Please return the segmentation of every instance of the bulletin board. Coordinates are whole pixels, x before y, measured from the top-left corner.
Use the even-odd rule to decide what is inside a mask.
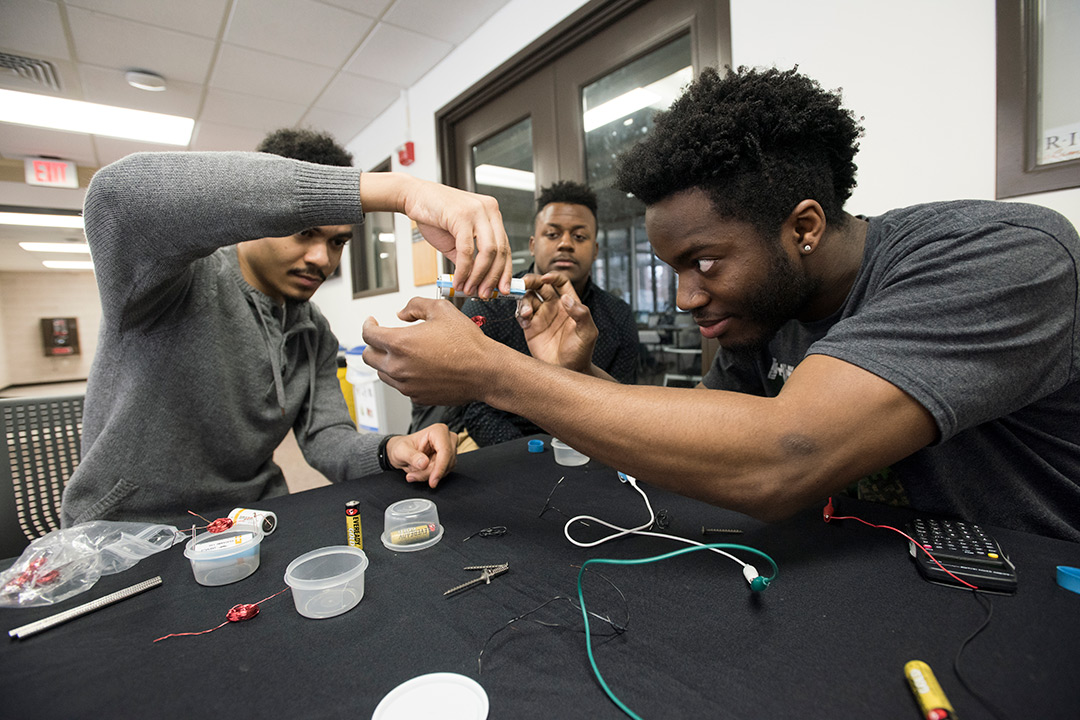
[[[411,223],[411,240],[413,267],[413,282],[414,286],[430,285],[435,283],[437,278],[438,253],[434,247],[427,243],[420,232],[415,221]]]

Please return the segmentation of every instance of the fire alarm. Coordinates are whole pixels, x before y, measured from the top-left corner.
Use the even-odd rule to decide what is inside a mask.
[[[408,141],[397,148],[399,163],[404,166],[410,165],[415,161],[414,144],[412,141]]]

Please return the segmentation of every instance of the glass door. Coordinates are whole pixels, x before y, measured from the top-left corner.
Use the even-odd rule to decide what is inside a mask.
[[[676,279],[671,269],[655,258],[644,230],[644,204],[613,187],[618,157],[649,133],[657,111],[667,109],[693,77],[690,37],[687,33],[620,68],[584,86],[581,91],[581,116],[584,134],[586,181],[597,193],[600,201],[599,238],[601,252],[594,269],[594,281],[630,304],[640,314],[672,315],[676,312],[675,299]]]
[[[553,153],[543,151],[543,143],[555,133],[555,110],[550,101],[554,80],[550,69],[535,74],[489,102],[480,110],[469,115],[454,125],[453,132],[455,154],[451,184],[496,197],[511,246],[515,273],[527,268],[532,261],[527,244],[534,228],[535,201],[539,188],[559,179]]]
[[[634,309],[641,328],[663,333],[663,344],[684,349],[688,344],[701,349],[700,366],[710,362],[716,346],[704,346],[691,321],[688,331],[675,305],[676,280],[671,270],[654,257],[645,232],[643,203],[612,188],[617,157],[650,130],[656,113],[667,108],[702,67],[730,65],[729,0],[611,0],[592,2],[543,36],[512,61],[438,113],[444,181],[452,185],[493,195],[499,200],[518,271],[529,265],[528,238],[532,234],[536,192],[559,179],[588,183],[599,196],[598,241],[601,249],[591,277],[600,287],[625,300]],[[688,355],[683,355],[682,369],[698,375],[699,367],[688,367]],[[644,381],[661,383],[663,372]]]
[[[529,251],[529,238],[533,234],[535,209],[534,204],[537,189],[533,162],[532,117],[527,118],[471,146],[471,183],[475,191],[495,197],[498,201],[503,220],[510,242],[515,273],[527,268],[532,260]]]

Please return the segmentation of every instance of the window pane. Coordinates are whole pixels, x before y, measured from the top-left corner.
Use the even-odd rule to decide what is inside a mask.
[[[1080,46],[1075,36],[1080,26],[1080,4],[1073,0],[1041,0],[1039,18],[1038,61],[1038,112],[1037,164],[1042,165],[1080,159],[1080,95],[1077,91],[1076,71],[1080,66]]]
[[[353,298],[365,297],[398,291],[396,244],[393,212],[372,212],[365,215],[364,224],[353,227],[353,239],[349,245],[350,266],[352,271]],[[390,170],[391,164],[388,158],[370,172],[386,172]]]
[[[398,291],[398,284],[396,266],[396,239],[394,229],[394,214],[387,212],[372,212],[366,214],[364,224],[354,228],[354,239],[350,244],[353,291],[354,298]]]
[[[534,226],[536,188],[533,163],[532,120],[527,118],[472,147],[472,172],[476,192],[493,196],[497,199],[511,247],[515,273],[526,268],[531,261],[528,245]]]
[[[586,179],[599,197],[600,256],[594,268],[594,282],[627,301],[635,310],[666,314],[675,312],[675,279],[671,270],[656,259],[647,240],[644,227],[644,205],[640,201],[614,189],[612,185],[618,156],[647,134],[657,111],[666,109],[692,79],[690,35],[685,35],[582,88],[582,108],[585,133]]]

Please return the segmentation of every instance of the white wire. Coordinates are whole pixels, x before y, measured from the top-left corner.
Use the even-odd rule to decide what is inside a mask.
[[[579,547],[586,548],[594,547],[603,543],[632,534],[668,539],[696,546],[705,546],[706,544],[683,537],[662,533],[646,531],[655,521],[655,514],[648,498],[633,476],[625,475],[626,479],[631,485],[644,499],[649,515],[649,520],[642,525],[632,528],[624,528],[613,524],[590,515],[578,515],[568,520],[564,526],[564,535],[569,542]],[[578,521],[591,521],[615,530],[615,533],[591,542],[583,542],[575,540],[570,533],[571,524]],[[726,557],[734,561],[744,568],[748,566],[746,562],[722,549],[709,547],[709,550]]]

